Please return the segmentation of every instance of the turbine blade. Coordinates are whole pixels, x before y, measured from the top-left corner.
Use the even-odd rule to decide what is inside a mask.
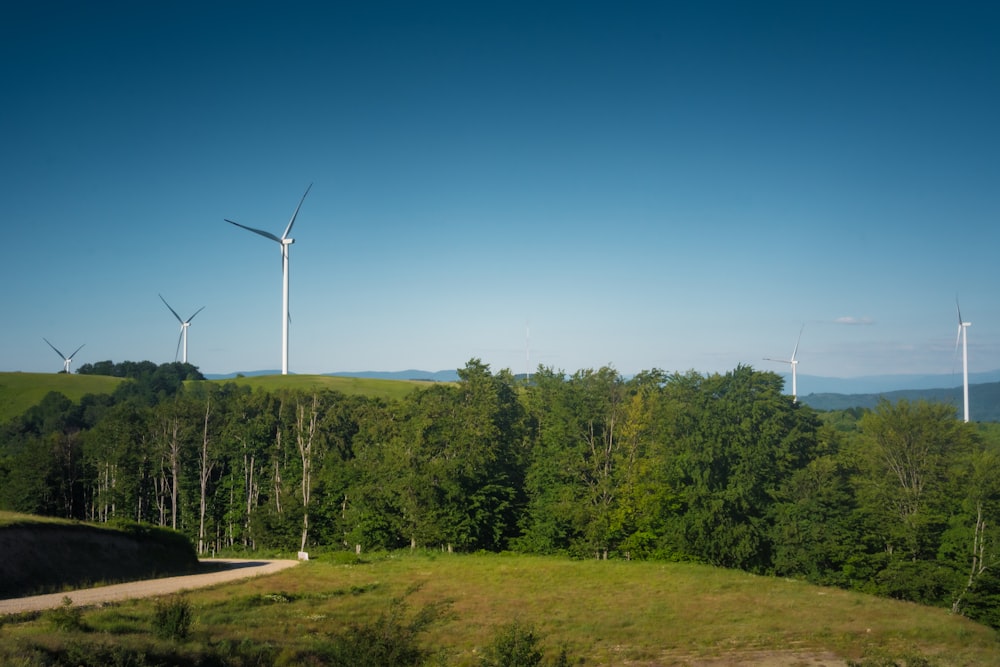
[[[206,307],[204,306],[200,308],[191,316],[188,319],[185,323],[190,323],[198,313],[199,313]]]
[[[961,338],[963,328],[961,322],[960,322],[958,327],[955,346],[956,352],[957,352]]]
[[[797,351],[801,338],[802,333],[804,329],[804,324],[803,324],[798,337],[791,357],[791,361],[794,362],[796,358]]]
[[[164,299],[161,294],[157,294],[163,302],[174,315],[178,322],[183,323],[183,321],[179,315]]]
[[[961,327],[963,321],[962,319],[958,297],[956,295],[956,305],[958,316],[959,326]]]
[[[75,356],[80,349],[86,345],[84,344],[80,346],[67,358],[71,361]]]
[[[182,326],[181,331],[178,340],[177,347],[175,353],[175,362],[177,361],[179,354],[180,349],[184,334],[184,330]]]
[[[225,221],[236,226],[260,235],[279,243],[283,240],[269,232],[257,229],[235,222],[231,220],[225,219]]]
[[[792,363],[792,360],[779,359],[775,358],[764,358],[764,360],[766,360],[781,363]]]
[[[52,344],[48,340],[43,337],[43,339],[53,350],[57,352],[61,359],[65,360],[66,357]]]
[[[313,183],[310,183],[302,197],[291,218],[281,238],[283,239],[287,238],[290,232],[295,221],[300,208],[306,196],[309,192]]]

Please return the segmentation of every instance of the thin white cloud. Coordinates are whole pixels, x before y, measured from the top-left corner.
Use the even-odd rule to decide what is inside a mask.
[[[874,324],[874,320],[869,317],[842,316],[835,319],[834,321],[836,324],[851,325],[870,325]]]

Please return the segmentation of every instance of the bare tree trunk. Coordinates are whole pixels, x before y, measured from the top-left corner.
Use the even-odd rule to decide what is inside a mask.
[[[306,423],[305,406],[298,405],[296,424],[296,438],[302,466],[302,478],[301,489],[303,505],[303,526],[300,551],[305,551],[308,538],[309,520],[309,508],[311,493],[311,478],[314,440],[318,418],[318,398],[315,393],[313,397],[307,427]]]
[[[971,590],[976,581],[988,568],[985,558],[985,537],[986,523],[983,513],[982,501],[977,501],[977,515],[973,538],[972,553],[969,576],[965,587],[952,603],[951,613],[960,613],[962,603],[966,594]]]
[[[175,531],[177,528],[177,510],[179,490],[180,464],[180,454],[179,421],[175,416],[172,423],[169,456],[170,454],[171,480],[171,526]]]
[[[198,553],[202,554],[205,550],[205,519],[207,503],[207,485],[214,466],[214,461],[209,461],[209,453],[208,446],[209,442],[208,433],[210,410],[210,398],[207,398],[204,421],[203,434],[199,475],[200,487],[199,530]]]

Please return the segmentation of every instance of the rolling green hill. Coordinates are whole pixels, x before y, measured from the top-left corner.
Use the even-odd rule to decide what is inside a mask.
[[[29,408],[39,403],[45,395],[53,391],[61,393],[74,402],[87,394],[110,394],[126,379],[101,375],[55,374],[11,372],[0,372],[0,422],[6,421],[25,412]],[[363,395],[387,399],[400,398],[420,388],[430,386],[429,382],[406,380],[395,380],[315,375],[267,375],[208,381],[216,383],[231,382],[267,391],[286,389],[295,389],[308,391],[325,389],[338,391],[350,395]]]
[[[45,373],[0,372],[0,422],[6,421],[39,403],[45,395],[53,391],[61,393],[74,402],[87,394],[111,394],[124,379],[109,376]]]

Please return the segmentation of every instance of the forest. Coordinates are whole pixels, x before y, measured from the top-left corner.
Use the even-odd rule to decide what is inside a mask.
[[[949,404],[883,400],[874,409],[819,412],[784,395],[782,377],[744,365],[724,374],[643,372],[627,379],[610,367],[567,373],[542,366],[526,380],[471,359],[460,371],[458,383],[434,383],[395,400],[325,391],[251,389],[236,382],[207,382],[192,365],[142,362],[81,367],[80,372],[130,377],[111,394],[87,395],[76,403],[55,391],[25,413],[0,425],[0,509],[100,522],[137,521],[174,528],[189,537],[201,555],[342,549],[354,552],[408,548],[558,554],[573,558],[695,561],[938,606],[1000,628],[1000,478],[996,475],[1000,440],[995,424],[963,424]]]

